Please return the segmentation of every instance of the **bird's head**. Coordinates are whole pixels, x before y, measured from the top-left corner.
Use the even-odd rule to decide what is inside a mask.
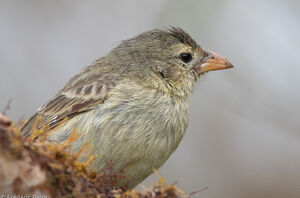
[[[136,77],[146,81],[150,79],[155,86],[160,85],[165,85],[167,91],[180,96],[184,96],[189,95],[192,91],[196,82],[201,75],[209,71],[231,68],[234,66],[226,59],[218,54],[201,48],[194,39],[191,38],[185,31],[180,28],[171,27],[170,29],[164,30],[157,30],[157,29],[142,33],[134,38],[124,41],[116,48],[113,51],[122,62],[126,62],[126,70],[128,71]]]

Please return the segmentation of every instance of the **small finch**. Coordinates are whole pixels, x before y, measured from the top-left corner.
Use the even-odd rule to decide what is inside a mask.
[[[165,162],[177,147],[185,133],[188,123],[188,113],[189,99],[196,83],[201,75],[209,71],[225,69],[234,67],[229,61],[216,53],[203,49],[182,29],[172,27],[164,31],[157,29],[142,33],[130,39],[124,41],[106,55],[84,68],[67,82],[57,95],[39,109],[29,120],[22,130],[23,135],[29,137],[36,119],[41,118],[50,125],[50,130],[58,130],[47,138],[50,143],[59,143],[64,141],[76,127],[77,131],[82,131],[82,135],[73,143],[72,148],[74,152],[79,150],[82,145],[87,141],[93,146],[91,154],[97,156],[90,166],[100,173],[109,166],[110,161],[113,165],[113,171],[117,172],[121,170],[125,171],[126,177],[118,182],[118,186],[126,185],[131,188],[137,185]],[[67,120],[58,127],[62,120]]]

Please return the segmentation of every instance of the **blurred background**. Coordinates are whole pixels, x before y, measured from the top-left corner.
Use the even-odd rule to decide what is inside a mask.
[[[259,1],[219,0],[201,1],[159,0],[145,1],[137,0],[117,1],[81,0],[49,1],[29,0],[25,1],[13,0],[1,0],[0,8],[0,110],[4,109],[10,98],[12,99],[11,109],[5,113],[16,121],[24,116],[28,118],[63,86],[69,78],[96,59],[104,55],[121,41],[153,28],[164,28],[170,25],[182,27],[205,48],[219,53],[226,57],[235,65],[235,69],[212,72],[201,79],[191,99],[190,122],[186,135],[177,150],[159,171],[169,183],[178,182],[179,186],[188,193],[209,187],[193,197],[218,198],[263,198],[267,197],[278,198],[300,198],[300,112],[299,108],[300,92],[300,2],[296,0],[273,1],[269,0]],[[147,186],[158,178],[152,175],[142,184]]]

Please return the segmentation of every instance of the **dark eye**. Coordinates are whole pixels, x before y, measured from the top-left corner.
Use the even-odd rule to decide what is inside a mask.
[[[191,62],[192,58],[192,55],[189,53],[182,53],[179,55],[179,59],[180,58],[182,62],[187,63]]]

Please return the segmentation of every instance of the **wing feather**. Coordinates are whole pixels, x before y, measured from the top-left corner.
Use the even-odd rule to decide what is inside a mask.
[[[40,129],[43,125],[47,125],[51,130],[58,126],[64,119],[68,119],[73,117],[79,114],[90,110],[94,108],[105,101],[109,93],[116,85],[119,80],[118,76],[113,76],[106,74],[100,73],[96,73],[91,71],[90,67],[87,68],[72,78],[70,80],[60,92],[51,100],[39,109],[29,120],[22,129],[22,133],[23,133],[25,137],[29,136],[35,128]]]

